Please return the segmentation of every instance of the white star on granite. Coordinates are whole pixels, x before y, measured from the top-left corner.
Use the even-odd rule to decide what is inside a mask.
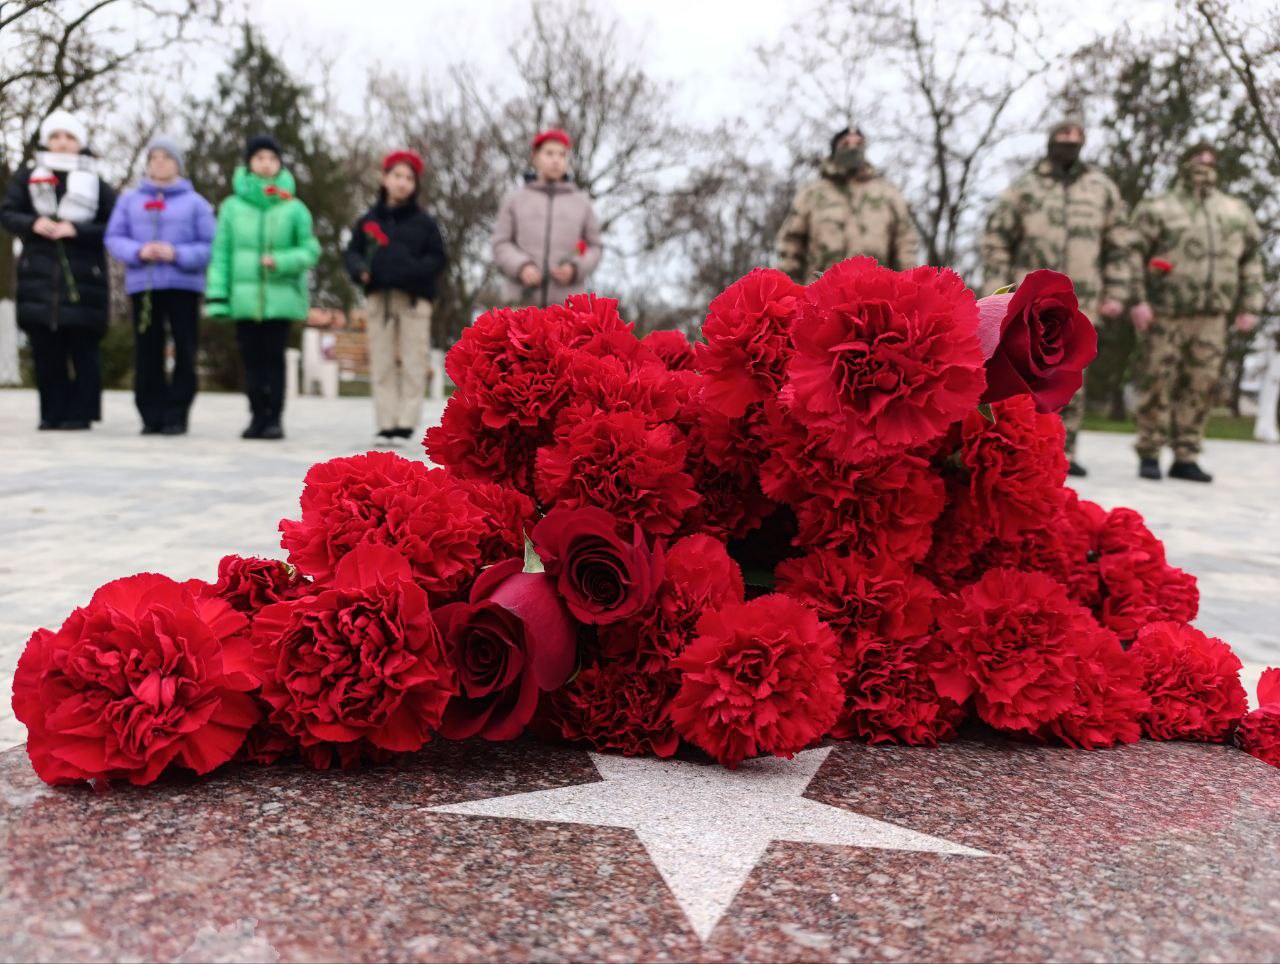
[[[634,830],[702,941],[706,940],[772,840],[983,857],[990,854],[802,797],[804,791],[832,749],[825,747],[799,753],[791,761],[771,757],[748,760],[738,770],[682,761],[589,754],[603,781],[436,807],[431,812],[627,828]]]

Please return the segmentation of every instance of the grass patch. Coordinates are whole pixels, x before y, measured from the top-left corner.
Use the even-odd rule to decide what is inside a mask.
[[[1223,414],[1210,416],[1206,431],[1206,438],[1230,440],[1253,440],[1253,432],[1255,420],[1252,416],[1235,416]],[[1083,424],[1083,429],[1095,431],[1116,432],[1133,434],[1136,430],[1132,420],[1114,420],[1096,415],[1086,415]]]

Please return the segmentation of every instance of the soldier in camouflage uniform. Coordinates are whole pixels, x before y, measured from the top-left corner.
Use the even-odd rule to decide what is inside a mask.
[[[1217,163],[1214,146],[1202,143],[1185,152],[1173,190],[1140,203],[1134,213],[1135,250],[1134,273],[1140,280],[1139,302],[1130,313],[1138,335],[1137,451],[1140,477],[1160,480],[1159,453],[1166,442],[1173,448],[1174,460],[1169,477],[1209,483],[1213,478],[1198,466],[1204,428],[1226,350],[1228,315],[1234,311],[1236,329],[1247,332],[1256,326],[1263,304],[1263,282],[1259,227],[1245,203],[1216,189]]]
[[[904,270],[919,265],[919,238],[905,200],[899,191],[876,172],[865,160],[865,139],[860,129],[844,129],[832,137],[830,156],[820,165],[821,176],[799,190],[777,237],[777,266],[799,283],[808,283],[839,261],[864,254],[895,270]]]
[[[1002,192],[989,218],[981,243],[984,266],[984,289],[989,292],[1019,281],[1036,268],[1061,271],[1072,278],[1083,311],[1094,321],[1120,316],[1130,291],[1130,239],[1124,203],[1115,184],[1097,168],[1078,159],[1085,139],[1081,121],[1068,118],[1050,129],[1046,157]],[[1061,412],[1066,431],[1066,448],[1072,476],[1085,476],[1087,472],[1075,459],[1076,440],[1085,410],[1084,385]]]

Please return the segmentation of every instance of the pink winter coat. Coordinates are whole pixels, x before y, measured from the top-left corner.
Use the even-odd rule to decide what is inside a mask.
[[[568,295],[587,291],[588,280],[602,257],[600,229],[588,196],[569,181],[551,183],[532,180],[503,200],[491,239],[494,260],[505,279],[504,296],[509,304],[545,306],[562,302]],[[543,281],[538,288],[525,288],[518,279],[521,268],[531,263],[542,273]],[[550,269],[566,261],[574,265],[576,274],[568,285],[557,284],[550,276]]]

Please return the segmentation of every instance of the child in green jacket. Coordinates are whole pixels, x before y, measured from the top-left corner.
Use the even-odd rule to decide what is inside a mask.
[[[285,353],[292,321],[305,320],[309,311],[308,274],[319,258],[320,246],[312,231],[312,218],[306,206],[295,197],[295,179],[282,165],[280,145],[272,136],[261,134],[248,138],[245,153],[247,166],[235,169],[232,195],[221,203],[208,273],[206,312],[210,318],[227,318],[235,320],[252,418],[242,438],[281,439],[284,435],[281,423],[285,388]]]

